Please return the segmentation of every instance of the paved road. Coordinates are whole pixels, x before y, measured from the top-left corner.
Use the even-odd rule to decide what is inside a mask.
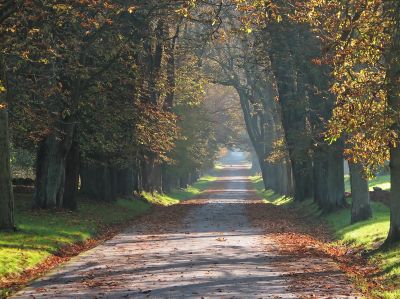
[[[333,289],[329,296],[300,292],[293,293],[289,287],[288,270],[283,266],[289,262],[274,249],[277,245],[265,238],[261,230],[251,226],[246,211],[246,204],[256,199],[255,192],[248,190],[249,181],[243,166],[227,166],[223,176],[200,198],[187,204],[185,216],[179,219],[179,215],[172,215],[178,220],[176,225],[167,225],[161,230],[151,228],[151,221],[164,221],[157,215],[150,216],[142,225],[136,225],[103,244],[83,254],[17,294],[14,298],[312,298],[355,298],[341,295],[340,290]],[[336,275],[343,276],[332,262],[330,271]],[[292,259],[289,263],[296,263],[296,259]],[[323,279],[323,273],[316,278]],[[314,263],[312,259],[306,263]]]

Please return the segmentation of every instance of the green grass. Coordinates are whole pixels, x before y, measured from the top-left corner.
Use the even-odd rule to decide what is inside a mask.
[[[370,191],[373,191],[373,188],[376,187],[382,188],[384,190],[390,190],[390,175],[379,175],[369,180],[369,185]],[[345,175],[345,190],[346,192],[350,192],[350,177],[349,175]]]
[[[267,203],[271,203],[275,205],[285,205],[292,201],[292,198],[287,196],[282,195],[275,193],[271,190],[265,190],[264,187],[263,181],[261,176],[252,176],[250,178],[255,187],[256,190],[259,196],[263,198],[263,200]]]
[[[152,204],[170,205],[194,196],[205,190],[214,177],[208,176],[202,178],[192,186],[184,190],[175,191],[170,194],[152,196],[148,194],[145,196],[148,202],[135,199],[119,199],[114,203],[105,203],[86,200],[80,200],[79,210],[75,212],[57,211],[34,211],[30,209],[31,203],[31,194],[16,194],[16,208],[17,232],[0,232],[0,279],[6,276],[12,276],[20,274],[25,270],[34,267],[59,250],[63,246],[86,240],[96,235],[104,226],[116,224],[123,224],[148,210]]]
[[[150,204],[137,200],[128,200],[120,199],[114,204],[99,203],[83,200],[80,205],[79,212],[33,211],[30,209],[31,201],[31,195],[26,195],[16,194],[16,208],[17,232],[0,232],[0,277],[12,274],[17,274],[36,265],[52,254],[56,252],[63,246],[85,240],[95,235],[101,226],[122,223],[141,214],[149,208]]]
[[[217,162],[216,164],[215,162],[214,169],[217,170],[222,170],[224,168],[224,164],[220,163],[222,162]]]
[[[350,209],[343,209],[328,215],[322,215],[317,206],[311,199],[300,203],[296,203],[290,198],[278,195],[269,190],[265,191],[260,177],[251,177],[254,185],[260,195],[262,195],[265,201],[276,205],[284,205],[290,208],[294,208],[305,216],[326,221],[331,228],[336,240],[336,244],[357,248],[362,248],[368,250],[376,247],[384,241],[388,233],[390,213],[389,208],[381,203],[376,202],[372,202],[373,215],[372,219],[351,225],[350,222]],[[370,259],[379,266],[380,270],[379,275],[383,280],[386,289],[375,291],[374,295],[377,297],[390,299],[395,298],[400,298],[400,247],[384,252],[376,253]],[[390,189],[389,176],[379,176],[369,181],[370,188],[377,186],[383,189]]]
[[[152,194],[145,192],[143,194],[146,199],[150,202],[154,204],[159,204],[167,206],[169,205],[176,204],[183,200],[192,198],[208,188],[210,182],[215,181],[217,177],[211,176],[204,176],[192,185],[185,189],[175,190],[168,194],[162,194],[156,193]]]

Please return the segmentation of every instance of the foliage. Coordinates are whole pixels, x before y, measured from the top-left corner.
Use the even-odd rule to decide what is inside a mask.
[[[323,42],[325,47],[325,55],[316,60],[316,63],[326,63],[333,66],[332,73],[334,80],[331,90],[337,97],[333,116],[329,123],[328,138],[336,139],[345,134],[347,144],[346,155],[351,159],[362,162],[374,171],[378,165],[382,165],[388,158],[389,152],[388,144],[396,144],[397,134],[391,128],[395,116],[388,110],[387,103],[386,70],[385,58],[391,38],[389,30],[393,23],[389,15],[384,13],[384,1],[353,1],[349,3],[338,1],[321,1],[315,0],[299,5],[297,11],[299,19],[310,23],[316,33]]]

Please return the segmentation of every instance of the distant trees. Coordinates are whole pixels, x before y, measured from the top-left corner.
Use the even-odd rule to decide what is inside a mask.
[[[255,39],[264,45],[265,52],[252,52],[260,60],[269,57],[272,66],[266,71],[273,74],[278,93],[286,144],[293,174],[295,198],[300,200],[312,195],[323,210],[329,211],[343,205],[342,154],[350,160],[353,199],[352,222],[366,219],[371,216],[367,182],[367,177],[390,158],[392,187],[391,192],[391,226],[386,245],[399,241],[400,195],[398,170],[398,141],[399,56],[399,1],[325,1],[315,0],[303,2],[289,1],[234,1],[237,11],[236,16],[242,28],[235,32],[247,32],[240,39]],[[257,38],[258,32],[263,32],[264,39]]]

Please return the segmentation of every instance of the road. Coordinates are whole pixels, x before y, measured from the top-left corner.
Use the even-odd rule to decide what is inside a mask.
[[[315,257],[308,257],[307,260],[288,258],[278,252],[279,245],[270,240],[263,230],[252,225],[247,212],[247,205],[259,201],[250,183],[246,166],[238,163],[238,165],[227,165],[216,182],[198,198],[184,203],[178,209],[160,213],[156,211],[112,239],[97,247],[82,254],[16,294],[13,298],[356,298],[350,283],[333,262]],[[314,274],[314,280],[331,282],[340,281],[337,286],[329,290],[290,288],[297,281],[292,281],[290,273],[294,271],[309,271],[313,265],[324,263],[324,272]],[[163,216],[168,215],[168,220],[163,221]]]

